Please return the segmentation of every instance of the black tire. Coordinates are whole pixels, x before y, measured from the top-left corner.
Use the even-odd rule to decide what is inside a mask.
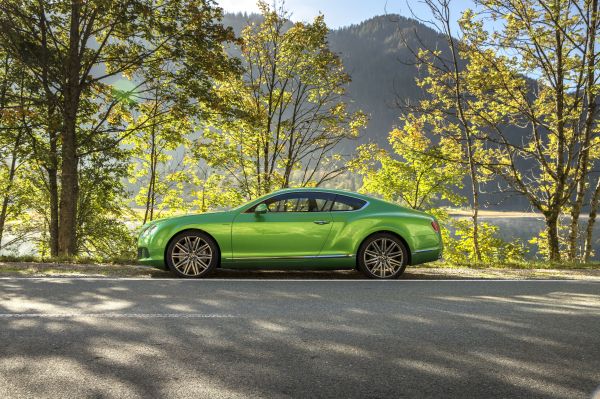
[[[359,248],[357,255],[357,260],[358,268],[366,277],[374,279],[392,279],[397,278],[402,275],[408,263],[408,252],[406,247],[402,241],[395,235],[388,233],[376,233],[366,238]]]
[[[170,242],[165,255],[168,268],[177,276],[181,278],[199,278],[204,277],[211,273],[218,265],[220,261],[220,252],[218,246],[212,237],[202,232],[196,231],[186,231],[175,236]],[[186,253],[184,249],[190,249]]]

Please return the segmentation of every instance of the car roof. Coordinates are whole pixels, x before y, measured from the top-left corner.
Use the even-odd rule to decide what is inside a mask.
[[[424,214],[424,212],[404,207],[399,204],[387,201],[374,197],[358,193],[344,189],[337,189],[313,187],[301,187],[297,188],[288,188],[276,190],[272,194],[290,193],[306,191],[307,192],[322,192],[327,193],[344,195],[364,200],[370,203],[376,203],[380,206],[383,206],[387,208],[400,209],[404,210],[406,212],[420,214]]]
[[[290,188],[280,189],[273,192],[278,194],[282,193],[293,192],[304,192],[302,191],[311,192],[322,192],[326,193],[346,195],[348,196],[360,198],[366,200],[373,200],[374,198],[361,194],[348,190],[340,189],[336,189],[313,187],[300,187],[298,188]]]

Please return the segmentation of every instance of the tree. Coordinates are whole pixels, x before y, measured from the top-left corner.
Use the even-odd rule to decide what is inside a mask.
[[[192,156],[186,158],[187,162],[187,170],[192,172],[190,182],[191,189],[189,195],[192,200],[191,204],[192,208],[200,212],[204,212],[221,208],[226,208],[239,205],[243,203],[243,199],[242,194],[227,176],[219,173],[214,173],[208,166],[201,166],[196,162],[197,157]]]
[[[32,111],[32,98],[36,90],[35,86],[23,71],[19,64],[14,62],[9,54],[0,49],[0,117],[0,249],[18,241],[19,237],[13,237],[8,241],[3,240],[10,225],[14,226],[14,222],[26,209],[28,201],[28,194],[24,171],[30,159],[30,147],[27,133],[31,124],[39,123],[41,118]]]
[[[558,0],[551,2],[477,0],[482,12],[477,14],[469,10],[461,19],[461,28],[464,35],[461,51],[467,63],[465,78],[471,98],[472,120],[480,129],[479,139],[491,147],[494,158],[483,167],[503,178],[510,188],[526,197],[534,208],[540,211],[545,217],[549,260],[560,260],[558,223],[560,214],[576,194],[572,210],[572,220],[576,224],[585,192],[583,188],[589,171],[589,150],[597,118],[596,102],[590,94],[597,91],[597,70],[590,71],[590,58],[597,59],[595,51],[588,45],[598,27],[592,15],[597,15],[597,2],[593,0]],[[500,18],[504,22],[492,33],[485,31],[484,24],[489,18]],[[519,126],[527,133],[522,137],[510,136],[507,126]],[[571,240],[569,253],[574,251],[575,242]],[[571,237],[576,236],[576,229],[572,229]]]
[[[253,198],[278,188],[294,185],[318,185],[339,175],[345,170],[339,159],[331,151],[343,140],[356,138],[366,119],[362,112],[351,112],[345,98],[346,87],[349,79],[338,56],[330,51],[327,44],[328,30],[321,14],[311,23],[290,23],[287,14],[281,9],[271,9],[262,0],[259,4],[264,22],[249,25],[242,34],[241,58],[245,71],[241,79],[232,79],[220,82],[219,89],[224,103],[232,104],[235,111],[234,117],[218,117],[204,130],[197,151],[213,170],[227,174],[246,198]]]
[[[520,241],[506,242],[497,236],[498,227],[485,223],[480,223],[479,246],[475,246],[472,224],[468,220],[451,218],[441,205],[462,205],[466,199],[456,193],[462,186],[464,176],[469,174],[469,163],[456,161],[456,154],[461,154],[462,144],[452,137],[441,137],[436,144],[429,138],[426,126],[431,120],[428,115],[415,116],[411,114],[404,118],[402,129],[394,129],[389,136],[389,141],[394,152],[393,154],[372,144],[360,146],[358,150],[358,156],[349,163],[350,169],[363,177],[363,184],[359,191],[377,195],[389,201],[397,202],[413,209],[422,210],[434,215],[441,223],[441,232],[445,247],[444,256],[445,261],[460,264],[479,262],[500,262],[521,261],[526,251]],[[479,248],[480,253],[475,252],[475,248]]]
[[[129,153],[121,149],[119,154],[112,152],[107,154],[99,152],[93,154],[80,164],[79,171],[79,189],[77,221],[76,225],[78,238],[76,252],[81,255],[99,259],[133,259],[135,255],[135,239],[126,223],[132,219],[132,213],[127,204],[126,192],[122,183],[127,175]]]
[[[161,87],[157,86],[154,90],[153,97],[140,104],[136,120],[153,120],[150,124],[130,136],[125,142],[131,146],[131,153],[135,161],[130,163],[129,182],[140,187],[135,198],[135,203],[144,207],[143,223],[154,220],[157,209],[171,208],[173,211],[179,207],[169,199],[181,198],[182,184],[187,178],[182,172],[183,159],[176,159],[178,149],[184,149],[189,141],[187,137],[192,130],[190,120],[186,114],[175,109],[175,105],[171,103],[167,94],[161,91]]]
[[[460,51],[459,44],[462,39],[454,35],[451,28],[451,0],[424,0],[434,18],[430,21],[424,21],[435,28],[445,39],[448,51],[444,51],[440,49],[424,48],[412,51],[418,67],[426,69],[427,73],[426,77],[417,81],[418,86],[425,89],[427,97],[416,106],[409,105],[403,107],[428,119],[427,124],[432,125],[432,132],[451,139],[459,143],[458,152],[445,160],[449,162],[458,162],[467,165],[470,184],[471,202],[472,238],[473,251],[477,261],[482,262],[482,253],[479,243],[479,223],[478,218],[480,206],[480,184],[484,178],[479,168],[478,159],[485,157],[482,147],[477,145],[476,137],[478,129],[471,119],[471,112],[464,74],[464,67],[465,61]]]
[[[389,136],[390,145],[394,151],[393,155],[373,144],[360,146],[357,151],[358,156],[349,163],[349,168],[363,176],[363,184],[360,191],[379,195],[389,201],[398,202],[413,209],[422,210],[429,210],[445,201],[457,205],[465,200],[455,192],[461,187],[466,170],[460,163],[452,162],[446,162],[444,158],[456,153],[460,148],[456,141],[446,138],[441,138],[439,145],[434,145],[427,136],[424,129],[424,117],[419,118],[409,117],[402,128],[393,130]]]
[[[598,61],[600,61],[600,54],[596,48],[598,33],[600,29],[600,9],[598,5],[598,0],[589,0],[582,3],[583,8],[578,11],[580,19],[575,27],[584,31],[582,40],[579,32],[564,32],[566,39],[574,42],[578,50],[582,50],[581,58],[576,67],[584,76],[581,83],[575,84],[575,98],[579,97],[577,91],[583,88],[583,95],[576,101],[582,101],[583,105],[576,111],[583,118],[583,122],[577,125],[581,132],[581,151],[578,161],[576,175],[577,186],[575,198],[571,207],[571,219],[568,257],[572,260],[576,259],[579,227],[578,223],[587,188],[589,184],[588,177],[591,167],[590,153],[592,149],[594,139],[598,137],[598,79],[600,75],[598,68]],[[589,253],[583,257],[588,261]],[[587,237],[591,242],[591,237]]]
[[[583,251],[583,262],[589,262],[593,254],[593,233],[599,207],[600,207],[600,176],[598,176],[594,185],[589,184],[589,187],[594,187],[593,191],[589,194],[589,211],[587,224],[585,230],[585,235]],[[600,126],[596,123],[596,129],[593,133],[593,139],[591,140],[589,157],[592,167],[597,167],[600,156]]]
[[[13,133],[15,129],[13,122],[17,119],[11,111],[9,97],[12,90],[12,83],[14,76],[10,56],[0,50],[0,56],[2,59],[2,63],[0,71],[0,129],[2,129],[2,135],[0,135],[0,159],[2,162],[0,165],[0,198],[0,249],[2,249],[2,241],[8,214],[8,208],[11,198],[11,191],[15,177],[18,159],[17,153],[19,149],[22,134],[19,129],[15,138]]]
[[[124,121],[119,119],[118,112],[122,109],[123,99],[112,97],[111,80],[116,77],[141,77],[139,73],[145,66],[162,63],[167,59],[179,81],[189,81],[187,95],[196,98],[204,97],[210,90],[210,78],[215,74],[220,75],[229,65],[221,44],[233,38],[232,32],[219,24],[221,12],[212,1],[188,0],[155,1],[151,0],[87,1],[74,0],[27,2],[8,0],[0,3],[0,43],[12,57],[27,68],[45,90],[44,101],[49,123],[45,142],[49,144],[48,170],[52,220],[50,231],[52,252],[61,255],[74,255],[77,248],[77,209],[79,194],[79,170],[81,158],[117,146],[131,131],[126,132]],[[60,166],[60,188],[55,174]]]

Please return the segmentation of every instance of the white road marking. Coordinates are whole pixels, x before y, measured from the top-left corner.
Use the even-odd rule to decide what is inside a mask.
[[[148,318],[236,318],[239,316],[227,314],[208,314],[186,313],[106,313],[0,313],[0,318],[139,318],[143,319]]]

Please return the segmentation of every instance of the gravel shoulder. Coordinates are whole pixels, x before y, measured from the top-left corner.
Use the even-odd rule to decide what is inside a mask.
[[[115,278],[173,278],[170,272],[154,268],[138,265],[44,263],[30,262],[0,262],[0,277],[74,277]],[[573,269],[534,269],[500,268],[436,267],[407,267],[402,279],[424,279],[428,280],[445,279],[498,279],[537,280],[541,279],[580,280],[591,280],[600,281],[600,268]],[[300,271],[278,270],[243,270],[221,269],[214,272],[209,278],[256,279],[364,279],[363,275],[356,271],[351,270],[337,271]]]

